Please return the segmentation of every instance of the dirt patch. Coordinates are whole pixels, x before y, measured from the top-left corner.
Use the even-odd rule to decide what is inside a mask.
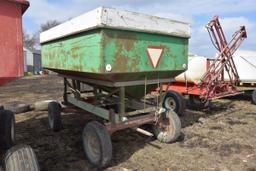
[[[241,125],[245,125],[248,123],[242,120],[243,119],[231,118],[227,118],[226,121],[228,124],[233,125],[237,125],[237,124]]]
[[[221,130],[225,129],[221,126],[216,125],[216,126],[209,127],[211,128],[209,129],[216,130]]]
[[[109,167],[104,170],[110,171],[114,170],[149,171],[154,171],[158,170],[165,171],[169,170],[174,171],[185,170],[218,170],[251,171],[256,169],[256,136],[255,132],[256,124],[256,106],[251,104],[250,100],[235,98],[233,99],[227,99],[217,100],[213,102],[210,108],[203,110],[192,110],[188,109],[181,118],[182,128],[182,135],[177,142],[170,144],[163,144],[153,138],[146,137],[130,130],[126,130],[115,133],[112,137],[113,151],[113,158]],[[16,114],[17,143],[24,143],[32,146],[36,153],[42,170],[57,171],[69,170],[76,171],[96,170],[89,163],[85,157],[82,146],[81,134],[84,127],[90,119],[89,114],[68,114],[62,115],[63,129],[59,132],[51,132],[48,127],[47,112],[35,111],[29,111],[31,112]],[[49,76],[43,76],[27,77],[16,81],[6,86],[0,88],[0,94],[1,104],[6,105],[13,103],[33,103],[37,101],[53,99],[56,100],[61,100],[63,87],[62,79],[53,74]]]
[[[189,139],[182,142],[181,142],[180,146],[182,147],[191,148],[199,147],[197,148],[208,148],[210,146],[207,139],[204,137],[196,135],[195,135]]]
[[[212,147],[212,151],[216,152],[221,156],[229,156],[235,154],[239,154],[243,151],[247,151],[250,152],[253,148],[253,147],[249,145],[245,145],[233,143],[234,144],[221,144],[213,148]]]

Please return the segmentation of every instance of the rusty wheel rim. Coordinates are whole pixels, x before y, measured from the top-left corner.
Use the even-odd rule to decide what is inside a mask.
[[[167,118],[163,116],[161,116],[158,121],[157,126],[160,132],[168,132],[172,130],[172,129],[169,118]]]
[[[96,159],[100,159],[100,145],[97,135],[93,133],[89,133],[89,135],[88,133],[86,137],[87,139],[87,144],[89,148],[88,147],[89,152],[92,157],[92,158]]]
[[[175,100],[171,97],[167,97],[165,100],[165,106],[167,109],[171,109],[174,110],[175,109],[177,105]]]

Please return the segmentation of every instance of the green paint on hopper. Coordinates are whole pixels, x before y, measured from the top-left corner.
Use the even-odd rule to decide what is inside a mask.
[[[42,44],[42,63],[43,67],[62,73],[78,73],[82,75],[91,77],[92,76],[97,79],[116,81],[137,80],[144,79],[146,75],[148,79],[167,78],[173,78],[184,71],[183,64],[187,64],[188,50],[188,38],[174,37],[175,36],[147,33],[102,28],[88,31]],[[161,60],[156,68],[152,67],[148,58],[146,51],[148,46],[159,46],[163,48],[163,54]],[[106,65],[111,65],[111,71],[106,71]]]
[[[84,72],[102,72],[101,67],[102,62],[101,51],[101,45],[102,35],[100,31],[94,31],[82,33],[74,36],[55,41],[47,43],[42,45],[42,63],[43,67],[48,68],[73,71]]]

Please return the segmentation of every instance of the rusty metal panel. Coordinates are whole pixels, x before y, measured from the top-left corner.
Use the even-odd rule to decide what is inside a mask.
[[[63,39],[56,41],[43,44],[41,49],[42,53],[42,67],[49,68],[61,70],[81,72],[95,73],[99,73],[103,72],[102,68],[103,62],[101,51],[101,47],[102,35],[100,30],[85,32],[80,34]]]
[[[121,73],[142,72],[163,71],[167,71],[171,72],[186,69],[183,67],[187,64],[188,52],[188,39],[186,38],[155,34],[137,32],[125,31],[109,29],[104,29],[103,34],[103,54],[105,65],[109,65],[112,66],[112,70],[108,73]],[[159,47],[162,51],[162,55],[155,67],[152,65],[147,52],[148,47]]]
[[[108,79],[114,81],[123,80],[121,81],[145,79],[144,75],[147,75],[148,79],[167,78],[172,78],[185,70],[186,68],[188,52],[188,38],[177,37],[173,36],[138,32],[109,29],[95,29],[97,30],[82,33],[46,43],[42,44],[42,61],[43,67],[50,69],[63,74],[70,74],[79,73],[80,76],[93,77],[95,79]],[[151,64],[147,51],[147,47],[156,46],[162,48],[163,52],[161,58],[155,67]]]
[[[22,35],[22,13],[24,12],[23,5],[20,5],[20,3],[15,1],[5,1],[1,0],[0,3],[0,59],[0,85],[1,85],[20,76],[22,76],[24,71],[23,70],[24,64],[23,58]]]

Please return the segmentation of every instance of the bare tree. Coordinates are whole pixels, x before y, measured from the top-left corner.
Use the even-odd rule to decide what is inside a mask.
[[[37,38],[36,34],[31,35],[27,33],[27,32],[23,30],[23,43],[24,47],[28,48],[29,49],[34,50],[37,44]]]
[[[40,32],[46,31],[47,30],[51,28],[60,24],[62,22],[60,22],[56,20],[50,20],[45,23],[41,24],[40,28]]]
[[[40,44],[39,37],[40,33],[49,29],[60,24],[62,22],[60,22],[56,20],[50,20],[45,23],[41,24],[39,31],[36,32],[32,34],[29,34],[25,31],[23,31],[23,41],[24,47],[29,48],[27,49],[34,50],[40,48]]]

